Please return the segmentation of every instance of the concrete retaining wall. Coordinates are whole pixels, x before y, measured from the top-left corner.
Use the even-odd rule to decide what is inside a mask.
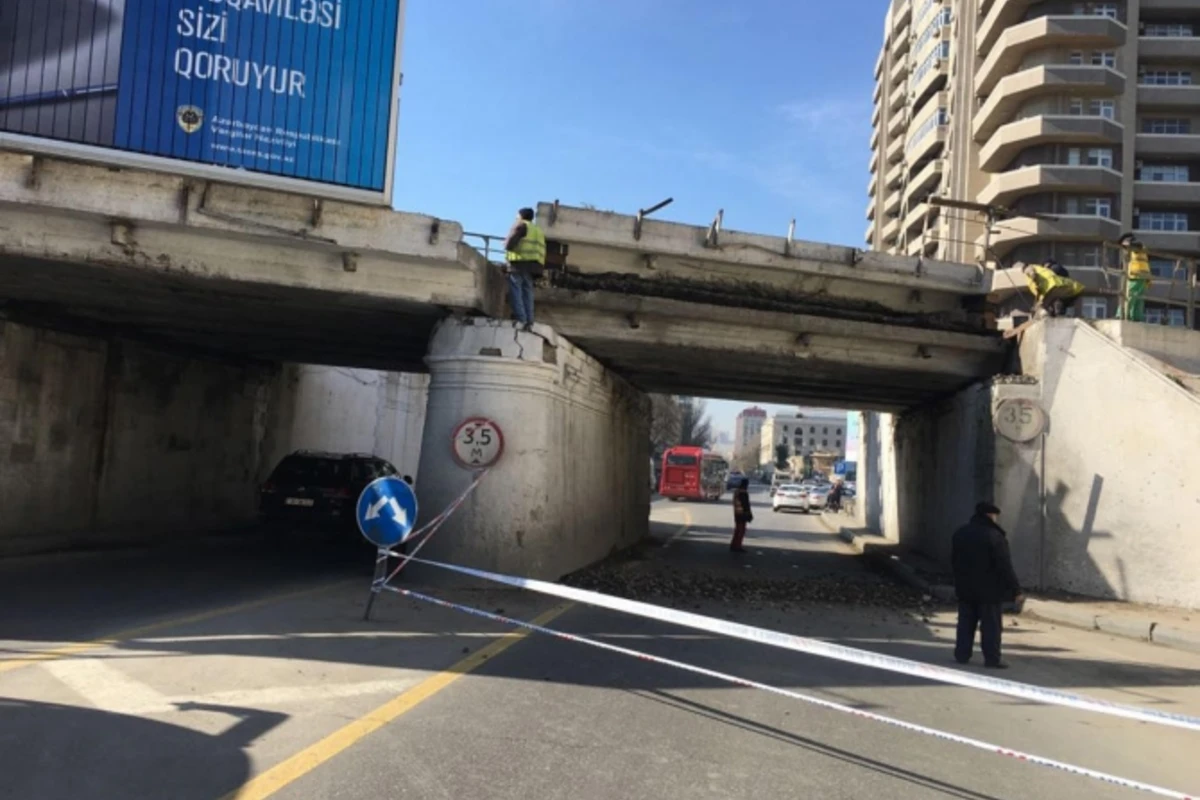
[[[1064,319],[1036,325],[1026,334],[1021,349],[1023,368],[1040,379],[1040,400],[1050,419],[1042,478],[1047,498],[1041,564],[1047,586],[1098,597],[1200,609],[1200,469],[1200,399],[1083,322]],[[1142,341],[1164,333],[1155,327],[1123,322],[1116,341]],[[1011,471],[1012,492],[1026,491],[1041,465],[1030,462]],[[1175,330],[1168,333],[1190,340],[1191,353],[1200,352],[1200,333]],[[1027,510],[1021,528],[1036,532],[1041,521]]]
[[[649,406],[647,398],[545,326],[537,326],[535,333],[518,332],[511,323],[480,319],[460,321],[445,320],[434,334],[428,362],[432,373],[418,487],[422,519],[428,519],[449,505],[469,483],[472,475],[452,461],[452,432],[466,418],[483,415],[496,421],[505,435],[505,450],[501,460],[424,552],[456,563],[544,578],[555,578],[607,556],[613,549],[633,544],[648,533]]]
[[[284,391],[274,413],[263,466],[268,471],[290,452],[300,449],[340,452],[370,453],[388,460],[403,474],[416,476],[419,464],[429,377],[424,375],[310,365],[289,364],[284,367]]]
[[[220,528],[253,520],[255,513],[255,477],[259,469],[259,446],[267,418],[266,409],[276,369],[210,360],[125,341],[81,337],[0,322],[0,553],[8,554],[75,546],[96,546]]]

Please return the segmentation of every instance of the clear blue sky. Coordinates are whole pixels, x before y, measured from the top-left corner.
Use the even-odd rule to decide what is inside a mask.
[[[873,68],[880,44],[887,0],[840,0],[834,3],[793,0],[529,0],[519,3],[490,0],[407,0],[395,206],[459,221],[470,231],[505,233],[517,207],[555,199],[630,213],[670,196],[676,199],[661,217],[704,225],[723,207],[727,228],[783,235],[794,216],[799,238],[861,246],[864,229]],[[717,428],[731,431],[738,404],[712,403]]]

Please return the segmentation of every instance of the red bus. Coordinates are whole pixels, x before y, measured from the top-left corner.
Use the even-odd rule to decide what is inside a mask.
[[[726,478],[729,468],[728,462],[721,456],[697,447],[679,446],[668,449],[664,454],[659,489],[659,495],[673,499],[719,500],[724,492]]]

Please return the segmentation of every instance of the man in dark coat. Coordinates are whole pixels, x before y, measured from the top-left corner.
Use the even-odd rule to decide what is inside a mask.
[[[972,655],[976,629],[981,629],[981,647],[985,661],[985,667],[1003,669],[1007,666],[1001,659],[1002,605],[1013,599],[1019,604],[1024,599],[1013,566],[1006,534],[998,523],[999,509],[990,503],[979,503],[972,519],[955,533],[952,540],[952,560],[956,592],[959,603],[955,659],[961,664],[966,664]]]
[[[733,500],[735,527],[734,534],[730,546],[731,551],[737,553],[745,552],[743,545],[747,524],[753,521],[753,513],[749,493],[749,478],[742,478],[734,495]]]

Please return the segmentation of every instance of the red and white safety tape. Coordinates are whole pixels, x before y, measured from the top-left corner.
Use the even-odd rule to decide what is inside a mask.
[[[501,584],[672,624],[836,660],[1043,703],[1075,708],[1134,720],[1196,731],[1200,731],[1200,718],[1186,715],[1114,703],[1074,693],[981,675],[808,638],[562,585],[416,558],[410,559],[419,563]]]
[[[755,681],[592,639],[437,598],[407,589],[386,585],[385,589],[410,598],[486,619],[516,626],[560,639],[630,656],[712,678],[790,698],[835,711],[879,722],[913,732],[960,744],[1037,765],[1056,769],[1123,787],[1179,800],[1195,800],[1193,795],[1004,747],[979,740],[904,721]]]

